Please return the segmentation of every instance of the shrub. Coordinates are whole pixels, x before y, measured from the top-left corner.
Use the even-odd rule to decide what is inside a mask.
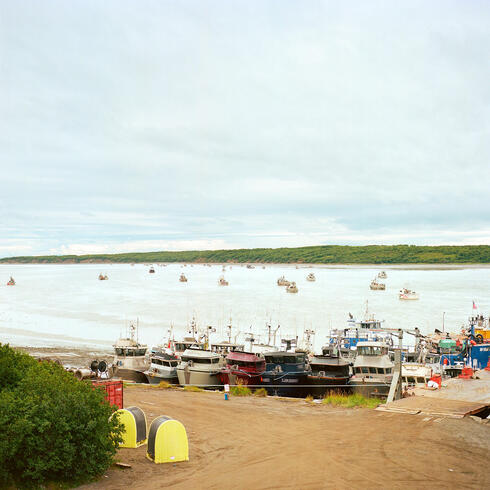
[[[194,392],[201,392],[205,391],[201,388],[196,386],[188,385],[184,386],[184,388],[185,391]]]
[[[239,384],[235,386],[230,386],[230,393],[234,396],[249,396],[253,393],[252,392],[246,385]]]
[[[261,397],[267,397],[267,390],[264,388],[260,388],[256,390],[255,389],[254,396]]]
[[[79,381],[57,364],[37,361],[28,355],[15,351],[7,345],[0,345],[0,469],[0,487],[11,485],[23,487],[38,486],[54,482],[73,485],[91,480],[103,473],[112,462],[121,438],[121,425],[116,416],[109,420],[113,410],[105,400],[102,390],[94,390],[91,384]]]
[[[162,381],[156,386],[160,389],[168,389],[172,388],[172,385],[169,383],[165,381]]]
[[[358,407],[373,408],[377,407],[379,404],[384,403],[383,400],[376,398],[367,398],[360,394],[343,395],[333,394],[329,394],[324,397],[322,403],[336,406],[340,406],[348,408]]]
[[[312,403],[314,399],[312,395],[308,395],[305,399],[306,402],[311,403]]]

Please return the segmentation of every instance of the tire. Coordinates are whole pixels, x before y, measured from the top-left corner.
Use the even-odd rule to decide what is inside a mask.
[[[478,334],[475,336],[475,340],[478,344],[482,344],[484,341],[483,335],[482,334]]]

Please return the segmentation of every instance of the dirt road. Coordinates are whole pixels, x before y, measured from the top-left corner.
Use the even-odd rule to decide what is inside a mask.
[[[146,459],[146,445],[136,449],[120,449],[118,459],[132,465],[130,469],[111,468],[98,482],[84,488],[132,489],[187,488],[191,489],[252,488],[268,489],[363,488],[431,488],[490,488],[490,426],[479,424],[470,419],[448,419],[380,412],[368,409],[339,409],[298,400],[246,397],[224,401],[223,393],[194,393],[138,386],[125,389],[125,406],[137,405],[145,411],[149,424],[158,415],[168,415],[182,422],[187,430],[190,447],[190,462],[158,465]]]

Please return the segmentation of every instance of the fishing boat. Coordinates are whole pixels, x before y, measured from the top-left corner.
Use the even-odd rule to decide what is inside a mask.
[[[185,274],[182,273],[179,278],[179,281],[182,282],[187,282],[188,280],[185,275]]]
[[[406,362],[402,362],[402,383],[404,387],[424,387],[434,374],[434,370],[431,366],[424,363]]]
[[[221,286],[228,286],[229,284],[229,282],[225,280],[224,276],[222,276],[219,278],[218,285]]]
[[[137,329],[132,323],[129,328],[129,336],[124,338],[120,338],[113,347],[115,354],[113,366],[113,376],[125,380],[143,383],[148,383],[148,379],[144,373],[149,367],[148,359],[146,355],[147,351],[147,345],[138,343],[137,334]]]
[[[150,356],[150,368],[146,371],[144,373],[148,381],[148,383],[156,385],[163,381],[173,384],[178,382],[177,372],[176,370],[178,363],[178,359],[173,356],[161,353]]]
[[[8,282],[7,281],[7,286],[15,286],[16,283],[13,277],[11,275],[10,278]]]
[[[266,369],[262,376],[262,384],[270,395],[298,397],[304,397],[307,393],[308,376],[311,372],[306,360],[306,354],[303,352],[290,352],[280,351],[278,352],[268,352],[264,354],[266,365]]]
[[[210,351],[197,349],[186,349],[182,355],[179,363],[177,367],[177,373],[179,384],[184,386],[189,385],[205,388],[215,388],[222,385],[218,376],[222,368],[225,364],[224,358],[219,354]]]
[[[149,269],[149,273],[155,273],[155,270],[153,266],[152,265]]]
[[[264,357],[253,353],[241,352],[235,351],[229,353],[226,357],[226,366],[222,368],[219,374],[220,381],[224,384],[235,385],[239,384],[257,387],[261,384],[263,374],[266,366]]]
[[[378,278],[382,279],[386,279],[387,277],[387,275],[385,271],[381,271],[378,275]]]
[[[254,269],[255,267],[253,265],[249,264],[247,264],[246,268],[249,269]]]
[[[370,285],[370,289],[373,290],[385,290],[386,287],[384,283],[377,282],[376,278],[375,278],[371,281]]]
[[[394,364],[391,360],[389,354],[389,346],[383,342],[369,341],[357,343],[357,354],[354,362],[353,371],[354,373],[349,383],[354,393],[358,393],[368,398],[373,397],[385,397],[388,395],[393,375]]]
[[[399,299],[402,300],[418,300],[420,296],[416,292],[406,288],[404,288],[399,291]]]
[[[103,275],[102,272],[100,275],[99,273],[98,279],[102,281],[103,280],[108,280],[108,276],[107,275]]]
[[[283,274],[277,281],[277,285],[280,286],[288,286],[290,285],[290,281],[287,281]]]
[[[286,287],[286,292],[291,293],[298,293],[298,289],[295,282],[291,282],[289,286]]]
[[[340,356],[337,349],[333,349],[321,355],[314,355],[309,360],[309,364],[312,372],[307,377],[309,386],[307,390],[308,394],[316,398],[321,398],[331,391],[342,392],[348,391],[348,382],[350,378],[350,362]]]
[[[314,273],[309,273],[306,278],[307,281],[312,282],[316,281],[316,277],[315,277]]]

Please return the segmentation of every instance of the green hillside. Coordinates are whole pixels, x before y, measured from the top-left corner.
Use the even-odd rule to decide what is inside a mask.
[[[266,248],[204,251],[186,251],[172,252],[166,251],[139,253],[107,254],[90,255],[32,256],[7,257],[0,260],[4,263],[81,263],[106,262],[123,263],[178,262],[223,263],[229,262],[242,263],[252,262],[275,263],[357,264],[457,264],[490,263],[490,246],[486,245],[470,246],[424,246],[404,245],[384,246],[386,245],[351,246],[326,245],[294,248],[280,248],[272,249]]]

